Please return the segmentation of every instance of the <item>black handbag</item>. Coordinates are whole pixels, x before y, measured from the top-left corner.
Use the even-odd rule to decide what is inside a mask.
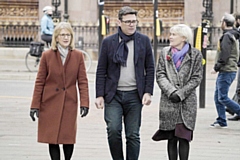
[[[41,57],[42,53],[44,50],[44,43],[40,42],[31,42],[30,45],[30,51],[29,51],[31,56],[37,57]]]

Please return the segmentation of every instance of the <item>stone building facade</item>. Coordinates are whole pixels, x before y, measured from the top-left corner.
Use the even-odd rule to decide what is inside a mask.
[[[191,25],[200,25],[201,21],[202,13],[205,9],[202,5],[202,0],[158,0],[158,17],[163,20],[164,24],[169,25],[177,23],[185,23]],[[47,5],[51,5],[52,0],[0,0],[0,22],[5,21],[39,21],[43,15],[42,8]],[[64,3],[68,1],[68,13],[70,22],[98,23],[98,0],[61,0],[61,4],[58,9],[63,16],[64,12]],[[111,24],[114,24],[117,16],[117,12],[120,7],[126,5],[132,6],[134,8],[139,11],[139,15],[140,23],[152,23],[153,19],[153,0],[105,0],[104,9],[104,14],[110,16]],[[224,12],[230,12],[230,1],[216,0],[212,0],[213,2],[212,8],[213,12],[213,25],[218,25],[221,18]],[[240,10],[240,0],[234,0],[234,12]]]
[[[165,24],[184,23],[191,25],[200,25],[201,23],[202,12],[206,10],[205,9],[202,4],[203,0],[158,0],[158,9],[159,13],[158,17],[163,20]],[[153,3],[152,5],[153,0],[109,0],[105,0],[104,9],[104,14],[110,15],[111,19],[111,23],[115,23],[115,19],[117,15],[117,12],[120,7],[125,5],[129,5],[133,7],[139,11],[139,16],[141,16],[141,22],[145,23],[149,22],[150,24],[153,19]],[[73,22],[96,23],[98,22],[98,0],[68,0],[68,6],[69,20]],[[213,25],[219,25],[219,22],[223,14],[226,12],[230,13],[230,1],[220,0],[212,0],[213,2],[212,6],[213,14]],[[46,5],[52,5],[48,2],[51,0],[39,0],[39,19],[42,15],[41,9]],[[234,0],[234,12],[240,11],[240,0]],[[61,5],[59,8],[63,15],[64,11],[64,0],[61,0]]]
[[[47,5],[52,5],[52,0],[0,0],[0,46],[27,46],[32,41],[40,40],[40,25],[39,27],[40,20],[43,15],[42,8]],[[75,41],[79,41],[79,38],[84,37],[84,42],[87,47],[92,49],[93,45],[96,49],[99,45],[98,40],[98,19],[99,9],[98,0],[60,0],[61,4],[58,8],[58,10],[61,14],[61,19],[64,19],[63,15],[67,13],[69,15],[69,20],[75,27],[76,37]],[[189,25],[194,28],[197,26],[201,25],[202,13],[205,9],[202,4],[204,0],[158,0],[158,18],[162,20],[164,29],[167,30],[171,25],[179,23],[184,23]],[[141,32],[148,35],[152,41],[154,35],[153,30],[153,18],[154,14],[153,7],[154,9],[153,0],[104,0],[104,14],[110,17],[111,30],[109,34],[114,33],[116,28],[116,23],[118,11],[121,7],[127,5],[132,7],[138,11],[139,28],[141,28]],[[213,20],[211,25],[214,26],[217,31],[217,36],[214,35],[214,39],[218,39],[221,30],[217,27],[220,25],[220,20],[224,12],[230,12],[230,1],[220,0],[212,0],[212,9],[213,13],[212,16]],[[168,32],[166,31],[158,38],[158,43],[168,43]],[[240,10],[240,0],[234,0],[233,8],[233,12]],[[65,2],[67,2],[67,12],[65,10]],[[210,40],[214,44],[216,47],[216,42]]]

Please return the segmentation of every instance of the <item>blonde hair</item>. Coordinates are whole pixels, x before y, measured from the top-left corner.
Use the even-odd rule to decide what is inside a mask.
[[[75,49],[75,45],[74,38],[73,30],[70,24],[71,23],[65,22],[60,22],[55,28],[53,33],[51,47],[53,50],[57,50],[57,38],[60,33],[62,29],[65,29],[70,32],[71,36],[70,44],[69,47],[71,50]]]
[[[185,39],[186,37],[186,42],[191,44],[193,40],[193,34],[192,29],[188,26],[184,24],[179,24],[172,26],[170,29],[170,33],[174,33],[184,37]]]

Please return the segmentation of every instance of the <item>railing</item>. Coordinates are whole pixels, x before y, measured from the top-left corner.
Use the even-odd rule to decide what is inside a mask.
[[[4,22],[0,22],[0,47],[28,47],[31,41],[41,41],[40,36],[40,26],[38,22],[26,22],[22,23]],[[73,23],[72,25],[75,35],[75,39],[76,45],[78,48],[80,44],[84,49],[97,49],[99,44],[98,43],[98,25],[94,24],[83,24]],[[212,27],[210,30],[211,34],[210,38],[210,42],[207,49],[216,49],[218,40],[222,33],[220,27]],[[169,45],[169,32],[170,26],[164,26],[164,30],[158,38],[158,47],[162,48],[163,47]],[[148,35],[151,41],[153,42],[153,26],[149,24],[140,24],[137,28],[137,30],[144,34]],[[108,35],[110,35],[117,32],[117,26],[110,26],[110,30]],[[197,27],[192,27],[193,29]]]
[[[72,24],[72,26],[74,33],[75,40],[76,44],[74,44],[78,47],[85,48],[85,49],[89,48],[93,48],[94,49],[98,48],[98,27],[97,25],[89,24]],[[77,43],[81,41],[81,44]]]
[[[0,22],[0,36],[1,34],[0,41],[0,46],[11,47],[17,47],[15,46],[22,47],[29,46],[29,45],[31,41],[35,41],[37,40],[39,36],[39,32],[40,28],[38,23],[32,22]]]

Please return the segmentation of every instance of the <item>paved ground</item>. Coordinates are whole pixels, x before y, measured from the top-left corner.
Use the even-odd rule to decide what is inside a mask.
[[[36,142],[37,132],[37,123],[30,120],[29,113],[29,109],[32,91],[25,95],[17,96],[13,93],[11,95],[7,95],[1,92],[0,99],[0,160],[44,160],[49,159],[47,144],[41,144]],[[209,75],[211,63],[207,63],[206,94],[206,104],[205,108],[198,109],[197,123],[193,141],[191,143],[190,160],[239,160],[240,154],[240,147],[238,143],[240,142],[240,121],[236,122],[228,122],[228,129],[213,129],[208,126],[216,119],[216,111],[214,106],[213,95],[216,75]],[[95,81],[94,66],[89,74],[88,72],[91,101],[91,109],[89,115],[85,118],[78,118],[78,128],[77,141],[74,152],[73,160],[107,160],[111,159],[109,154],[106,136],[105,124],[103,118],[103,110],[99,110],[94,106],[95,94],[94,87]],[[141,135],[141,147],[140,160],[159,160],[157,159],[167,160],[166,142],[155,142],[150,139],[158,127],[158,114],[160,91],[156,84],[152,104],[143,108]],[[34,84],[36,73],[29,73],[24,64],[24,56],[26,49],[19,49],[17,56],[15,52],[10,54],[9,50],[2,52],[0,48],[0,89],[3,89],[4,83],[8,80],[20,83],[17,85],[26,85],[32,89]],[[235,80],[228,95],[232,96],[237,82]]]

